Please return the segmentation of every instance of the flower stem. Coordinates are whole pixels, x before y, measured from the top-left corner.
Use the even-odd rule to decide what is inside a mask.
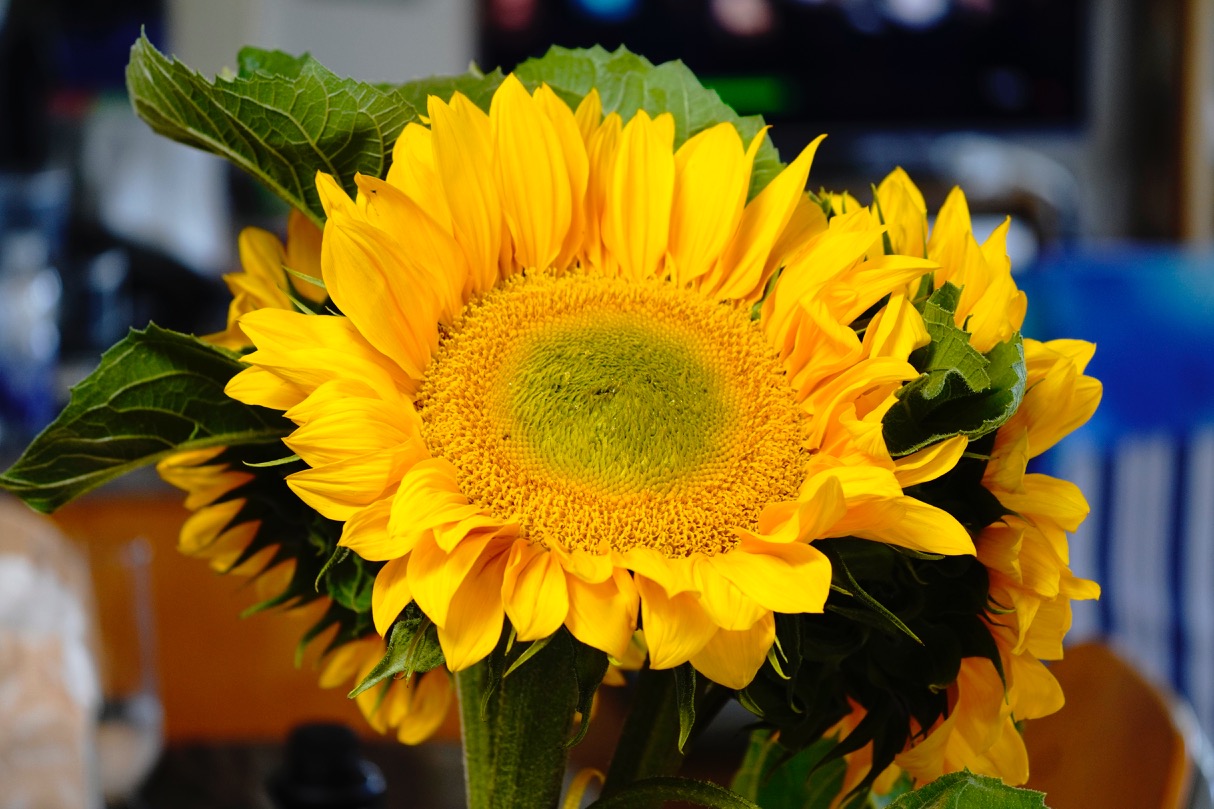
[[[646,668],[640,672],[630,711],[607,773],[602,795],[606,797],[635,781],[646,777],[675,775],[681,767],[684,756],[678,749],[679,719],[673,672],[668,670],[659,671]]]
[[[578,696],[572,646],[564,642],[551,642],[511,674],[495,682],[487,661],[455,674],[464,748],[466,797],[468,809],[552,809],[558,805],[566,765],[568,740]]]

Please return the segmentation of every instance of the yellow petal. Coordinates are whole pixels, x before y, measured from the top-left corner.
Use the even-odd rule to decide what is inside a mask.
[[[501,197],[501,205],[514,243],[515,259],[522,268],[546,269],[552,266],[568,233],[572,215],[572,204],[569,173],[560,138],[552,121],[543,114],[517,78],[511,73],[494,94],[491,104],[490,116],[495,152],[494,170]]]
[[[489,290],[497,279],[502,239],[502,208],[496,185],[488,179],[493,176],[491,129],[488,116],[462,95],[456,92],[448,105],[433,95],[427,100],[435,162],[450,208],[454,233],[467,258],[471,291],[477,293]]]
[[[329,295],[365,339],[380,352],[389,357],[411,377],[418,378],[438,346],[438,327],[444,311],[442,290],[433,291],[426,285],[429,273],[418,273],[399,240],[360,218],[336,213],[326,223],[322,261],[322,272]]]
[[[438,320],[446,325],[451,324],[463,308],[463,295],[468,273],[466,258],[451,234],[421,205],[390,184],[372,177],[357,175],[355,179],[360,189],[360,199],[366,199],[365,212],[366,221],[385,233],[387,244],[394,248],[407,233],[408,250],[393,250],[393,258],[399,266],[398,284],[405,292],[399,297],[406,305],[417,308],[423,301],[436,312]],[[432,301],[418,294],[418,289],[425,289],[432,297]]]
[[[745,593],[718,570],[711,562],[714,557],[699,557],[695,566],[701,605],[709,614],[717,626],[729,630],[745,630],[753,626],[767,611],[754,599]]]
[[[641,109],[621,132],[605,202],[602,221],[602,241],[617,261],[624,277],[636,280],[656,277],[668,250],[671,212],[674,190],[675,167],[673,153],[673,118],[667,113],[652,119]]]
[[[927,256],[927,208],[922,194],[902,168],[898,167],[881,182],[876,191],[876,206],[887,231],[894,253],[922,257]]]
[[[744,537],[737,548],[710,558],[711,565],[720,575],[733,583],[752,600],[766,609],[788,614],[822,612],[829,590],[831,577],[831,566],[827,558],[811,545],[799,542],[785,543],[772,543]]]
[[[973,555],[976,551],[968,533],[956,519],[943,510],[906,496],[849,504],[849,511],[832,529],[831,536],[853,536],[883,542],[924,552],[948,555]]]
[[[362,558],[371,561],[386,561],[406,555],[411,548],[390,535],[388,525],[392,502],[391,498],[383,498],[372,503],[356,512],[344,523],[339,545],[349,548]]]
[[[627,655],[637,624],[639,605],[639,593],[631,576],[624,570],[615,569],[609,579],[596,583],[591,583],[574,576],[567,577],[569,609],[564,623],[576,638],[587,645],[604,651],[617,660]]]
[[[372,614],[376,631],[382,636],[386,637],[391,625],[403,610],[413,599],[407,576],[409,558],[407,556],[389,560],[378,572],[372,590]]]
[[[448,669],[454,672],[467,668],[483,659],[494,649],[502,633],[504,611],[500,591],[507,553],[503,552],[494,555],[486,554],[452,597],[446,622],[437,629]]]
[[[245,362],[262,367],[299,388],[306,395],[333,378],[356,379],[369,386],[385,399],[391,399],[403,390],[415,389],[420,376],[410,377],[398,365],[371,346],[347,318],[323,315],[309,315],[281,310],[263,309],[244,315],[240,324],[259,349],[243,358]]]
[[[287,410],[303,401],[308,393],[308,388],[292,382],[263,368],[249,367],[232,377],[225,387],[225,394],[234,399],[243,403],[281,410]]]
[[[356,457],[387,449],[412,439],[420,439],[420,420],[416,416],[401,418],[401,412],[389,404],[378,399],[352,398],[346,400],[340,412],[328,412],[313,418],[284,439],[283,443],[312,467],[349,460]]]
[[[321,276],[320,260],[322,244],[322,232],[307,216],[293,207],[288,216],[284,264],[290,269],[319,280]],[[299,277],[290,277],[289,282],[302,297],[315,303],[321,303],[328,297],[323,285],[311,283]]]
[[[568,174],[567,179],[571,195],[571,214],[568,232],[553,266],[559,269],[565,269],[582,248],[586,230],[586,196],[589,178],[589,162],[585,138],[573,113],[565,103],[545,84],[537,90],[534,97],[536,106],[551,122],[560,144]]]
[[[930,338],[922,317],[903,293],[892,294],[888,303],[870,322],[863,338],[866,356],[884,356],[905,359],[915,350],[930,343]]]
[[[1074,532],[1086,517],[1090,509],[1080,489],[1073,483],[1041,474],[1025,474],[1022,492],[999,493],[1000,502],[1013,511],[1030,514],[1035,522],[1044,518],[1052,521],[1067,532]]]
[[[622,127],[620,116],[612,112],[593,133],[587,144],[587,152],[590,169],[585,204],[585,221],[586,227],[582,258],[583,263],[608,275],[614,274],[617,268],[617,261],[603,245],[603,225],[612,179],[617,147]]]
[[[538,640],[549,636],[564,623],[569,611],[569,597],[565,574],[556,556],[545,549],[524,539],[516,540],[509,554],[502,585],[501,596],[505,609],[520,641]]]
[[[704,647],[718,628],[693,594],[684,592],[669,597],[662,586],[638,574],[634,579],[641,599],[641,618],[649,651],[651,668],[658,669],[672,668],[686,662]]]
[[[394,684],[392,689],[407,695],[408,711],[389,717],[390,724],[398,729],[397,738],[403,744],[416,745],[426,741],[437,731],[449,713],[452,699],[452,689],[449,675],[445,669],[441,668]]]
[[[408,570],[409,586],[418,605],[434,623],[441,627],[447,624],[451,601],[459,588],[477,566],[483,564],[483,558],[502,543],[488,533],[468,537],[449,553],[444,552],[435,542],[423,540],[417,543],[410,555]],[[501,605],[501,597],[499,591],[494,593],[494,599]],[[500,577],[497,586],[500,591]]]
[[[323,466],[294,473],[286,478],[288,485],[304,502],[331,520],[348,520],[359,510],[384,497],[398,485],[405,472],[415,463],[430,456],[422,440],[411,439],[396,446]]]
[[[408,123],[394,145],[392,162],[385,180],[399,189],[412,199],[448,232],[452,232],[452,222],[451,213],[436,164],[431,130],[417,123]]]
[[[236,499],[199,509],[189,516],[183,525],[179,537],[178,550],[187,555],[197,555],[206,550],[229,525],[247,502],[243,499]]]
[[[577,125],[584,142],[589,145],[592,136],[601,123],[602,117],[602,109],[601,98],[597,88],[592,88],[579,104],[575,114]]]
[[[675,156],[675,184],[670,223],[669,248],[673,262],[672,281],[676,286],[683,286],[709,271],[736,230],[745,204],[751,167],[736,128],[731,123],[721,123],[692,137],[679,148]]]
[[[767,282],[763,276],[767,261],[781,233],[790,220],[804,191],[813,157],[824,136],[819,136],[746,206],[735,233],[723,253],[716,268],[700,285],[700,291],[717,299],[737,299],[748,295]]]
[[[894,473],[900,486],[904,488],[935,479],[954,468],[968,445],[968,439],[964,436],[956,436],[896,460]]]
[[[745,688],[753,679],[765,660],[775,638],[774,616],[769,612],[751,627],[741,631],[718,630],[704,647],[691,657],[691,662],[697,670],[715,682],[735,690]]]

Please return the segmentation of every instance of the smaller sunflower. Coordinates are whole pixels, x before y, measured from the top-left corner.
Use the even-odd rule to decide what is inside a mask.
[[[277,487],[277,496],[291,498],[278,470],[241,467],[241,461],[261,460],[266,450],[240,451],[221,447],[177,453],[164,459],[156,467],[162,479],[187,493],[184,506],[192,512],[180,530],[179,551],[207,561],[216,572],[251,578],[260,605],[288,605],[291,615],[304,626],[358,625],[358,618],[326,598],[298,598],[296,553],[283,551],[283,544],[306,543],[309,530],[303,524],[279,525],[284,515],[251,502],[266,486]],[[294,298],[321,304],[327,296],[322,286],[307,282],[306,277],[319,278],[320,231],[298,211],[290,212],[286,245],[268,231],[250,227],[242,231],[239,242],[243,271],[224,276],[233,296],[226,330],[202,339],[235,350],[247,349],[250,343],[236,322],[240,316],[260,308],[295,309]],[[356,701],[367,722],[380,733],[394,732],[403,743],[418,744],[433,734],[450,711],[452,690],[446,669],[441,668],[403,680],[392,680],[358,694]],[[323,654],[320,684],[326,688],[357,685],[383,657],[386,646],[374,631],[354,638],[341,629]],[[269,454],[281,454],[281,448],[269,447]],[[315,557],[315,549],[307,549],[305,558]]]

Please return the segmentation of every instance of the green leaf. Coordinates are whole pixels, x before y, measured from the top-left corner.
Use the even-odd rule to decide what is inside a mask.
[[[925,302],[923,317],[932,342],[913,353],[909,360],[922,374],[897,392],[899,402],[887,412],[883,422],[883,432],[890,453],[895,456],[905,455],[957,435],[979,438],[994,431],[1011,417],[1023,398],[1026,382],[1022,339],[1018,334],[983,355],[971,346],[969,333],[955,325],[955,312],[962,290],[947,282]]]
[[[442,664],[444,660],[433,623],[411,604],[389,631],[386,653],[371,671],[349,694],[350,699],[355,697],[389,677],[400,675],[410,676],[415,673],[425,673]]]
[[[900,797],[890,805],[888,809],[1045,809],[1045,795],[1039,792],[1011,787],[997,779],[965,771],[945,775],[923,787]]]
[[[448,102],[456,92],[461,93],[482,110],[488,111],[492,96],[504,79],[504,75],[499,68],[485,75],[474,64],[467,73],[454,76],[433,76],[397,85],[396,88],[421,114],[425,114],[428,108],[428,96],[435,95]]]
[[[594,801],[587,809],[648,809],[662,801],[682,801],[713,809],[763,809],[759,805],[731,791],[712,783],[677,777],[654,777],[634,782],[619,790],[609,797]]]
[[[331,174],[352,193],[355,172],[382,177],[390,160],[392,147],[406,123],[418,120],[418,112],[405,92],[338,77],[308,55],[293,57],[282,52],[245,49],[240,56],[240,72],[235,76],[208,80],[185,65],[158,52],[143,35],[132,48],[126,76],[129,94],[137,114],[161,135],[224,157],[248,172],[293,207],[300,209],[319,225],[325,219],[313,181],[317,169]]]
[[[573,50],[554,46],[543,57],[527,60],[515,69],[516,76],[534,88],[544,82],[574,107],[593,88],[598,88],[605,114],[617,111],[626,122],[640,108],[652,115],[669,112],[674,116],[676,147],[693,135],[720,122],[734,123],[746,143],[766,125],[760,116],[742,117],[722,102],[715,91],[707,89],[680,60],[655,66],[645,58],[632,53],[622,46],[612,53],[596,46],[589,49]],[[765,138],[755,159],[750,188],[752,196],[764,187],[782,168],[778,154],[769,138]]]
[[[237,402],[224,394],[226,382],[244,367],[235,354],[192,337],[149,325],[145,331],[135,330],[104,354],[97,369],[72,390],[69,404],[31,444],[13,466],[0,475],[0,487],[11,492],[44,514],[109,480],[181,450],[251,443],[276,442],[289,431],[290,424],[274,411]]]
[[[841,757],[822,763],[836,743],[833,739],[824,738],[794,754],[778,742],[776,734],[766,730],[758,730],[751,733],[748,749],[732,785],[734,791],[767,809],[829,809],[833,800],[841,791],[847,766]]]

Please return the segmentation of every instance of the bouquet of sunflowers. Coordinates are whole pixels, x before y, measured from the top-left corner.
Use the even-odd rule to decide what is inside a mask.
[[[1067,539],[1088,509],[1072,483],[1025,471],[1027,463],[1091,417],[1102,389],[1082,372],[1094,348],[1079,341],[1036,342],[1020,335],[1027,303],[1011,276],[1003,225],[979,244],[961,190],[954,190],[929,227],[924,197],[901,169],[880,181],[867,205],[849,194],[805,191],[819,139],[782,164],[760,119],[738,117],[679,62],[656,66],[628,51],[555,49],[514,69],[377,86],[335,76],[311,58],[245,48],[236,73],[208,80],[139,40],[127,74],[135,110],[160,134],[229,157],[292,206],[285,243],[261,229],[244,231],[226,331],[199,338],[148,325],[111,349],[0,483],[43,512],[144,463],[189,494],[180,548],[224,571],[259,577],[269,606],[325,605],[304,643],[325,636],[323,684],[348,683],[370,723],[412,745],[427,739],[455,699],[460,715],[470,808],[581,806],[617,809],[681,800],[711,807],[868,807],[932,807],[965,789],[991,806],[1042,806],[1041,795],[1010,789],[1028,776],[1019,723],[1059,710],[1064,697],[1042,660],[1060,658],[1072,599],[1096,598],[1098,587],[1068,571]],[[684,749],[718,710],[734,699],[755,715],[750,747],[731,788],[677,777]],[[611,666],[627,671],[634,705],[607,773],[583,772],[564,788],[568,749],[585,734],[595,694]]]

